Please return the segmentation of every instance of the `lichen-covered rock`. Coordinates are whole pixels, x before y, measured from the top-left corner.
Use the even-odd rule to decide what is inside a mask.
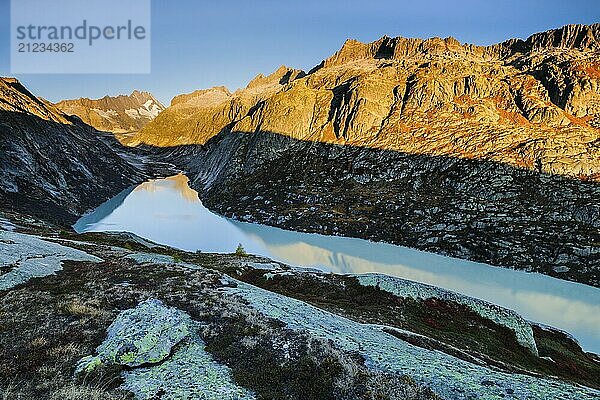
[[[98,356],[84,359],[77,367],[77,371],[89,370],[93,366],[98,364],[98,360],[103,363],[115,364],[133,367],[161,362],[171,354],[173,348],[190,334],[193,324],[188,315],[174,308],[168,308],[158,300],[148,300],[141,303],[134,309],[123,311],[108,329],[108,338],[97,348]]]
[[[354,275],[362,285],[375,286],[401,297],[409,297],[414,299],[423,300],[431,298],[438,298],[443,300],[450,301],[465,305],[480,315],[510,329],[514,332],[519,343],[537,356],[538,352],[533,333],[531,324],[516,312],[500,306],[454,292],[425,284],[386,275],[369,273],[369,274]]]
[[[125,258],[133,260],[137,263],[142,264],[160,264],[171,265],[176,264],[182,267],[193,269],[197,269],[199,265],[184,262],[177,260],[171,256],[153,253],[138,252],[127,255]]]
[[[79,250],[64,246],[32,236],[9,231],[0,231],[0,291],[10,289],[33,278],[47,276],[62,270],[62,262],[66,260],[79,261],[99,262],[103,260]]]
[[[174,258],[170,256],[161,254],[136,252],[128,255],[125,258],[131,259],[138,263],[143,264],[153,263],[164,264],[173,264],[176,262]]]
[[[151,299],[140,303],[136,308],[122,311],[109,328],[107,338],[97,349],[97,355],[84,357],[76,366],[76,374],[90,373],[101,364],[115,364],[130,367],[122,373],[124,380],[123,388],[132,392],[137,399],[154,399],[159,398],[163,400],[196,399],[253,399],[255,395],[233,382],[228,368],[215,362],[204,349],[204,343],[197,334],[197,324],[184,312],[175,308],[168,307],[159,300]]]
[[[306,303],[255,287],[238,281],[237,287],[229,291],[247,300],[253,308],[265,315],[284,322],[289,329],[309,332],[312,335],[333,342],[337,348],[347,351],[359,353],[365,360],[367,367],[378,371],[411,376],[420,384],[428,386],[443,398],[450,399],[541,399],[597,399],[600,394],[597,390],[570,384],[558,380],[514,373],[506,373],[495,369],[473,364],[438,351],[425,349],[411,344],[386,333],[378,326],[362,324],[317,308]]]
[[[161,393],[160,400],[199,399],[213,400],[230,399],[253,399],[254,397],[249,391],[234,384],[231,380],[228,368],[215,362],[208,352],[204,351],[204,345],[198,338],[195,342],[184,345],[167,361],[152,367],[137,368],[123,373],[125,381],[123,388],[133,392],[137,399],[155,399]]]

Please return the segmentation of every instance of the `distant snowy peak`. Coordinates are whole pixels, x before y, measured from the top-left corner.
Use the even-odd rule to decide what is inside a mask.
[[[148,99],[142,106],[138,108],[134,108],[125,110],[125,113],[132,118],[137,119],[147,119],[151,120],[157,117],[158,115],[164,108],[161,104],[155,101],[156,100]]]
[[[86,98],[82,98],[74,100],[63,100],[55,105],[66,113],[71,115],[75,115],[82,119],[83,121],[99,130],[117,133],[122,133],[137,132],[156,117],[165,108],[151,93],[134,90],[130,95],[106,96],[100,99],[94,100]]]

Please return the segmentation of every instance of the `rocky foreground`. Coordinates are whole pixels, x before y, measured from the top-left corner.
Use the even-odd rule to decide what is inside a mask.
[[[156,399],[204,398],[217,399],[283,398],[288,399],[374,399],[563,398],[592,399],[600,395],[600,363],[596,355],[585,353],[567,334],[528,322],[515,313],[487,303],[428,286],[380,275],[350,276],[300,269],[241,253],[226,255],[182,252],[148,242],[129,234],[71,234],[42,222],[6,214],[0,232],[0,362],[0,393],[7,399],[49,398],[54,399]]]

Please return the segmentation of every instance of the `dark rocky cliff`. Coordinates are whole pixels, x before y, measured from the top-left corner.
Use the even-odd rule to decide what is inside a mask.
[[[26,214],[39,216],[59,223],[64,226],[73,223],[79,215],[105,201],[127,187],[145,178],[145,173],[127,161],[105,142],[114,141],[77,119],[67,116],[51,104],[33,95],[15,79],[1,78],[0,83],[0,204],[2,208]]]

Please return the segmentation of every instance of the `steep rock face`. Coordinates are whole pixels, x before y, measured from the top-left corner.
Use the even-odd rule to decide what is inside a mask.
[[[535,34],[529,37],[525,43],[528,48],[538,48],[536,49],[551,47],[574,48],[585,50],[592,50],[596,51],[600,50],[600,24],[596,23],[591,25],[574,25],[574,24],[563,26],[562,28]]]
[[[15,78],[5,77],[7,78],[0,78],[0,111],[14,113],[18,113],[34,115],[45,120],[61,124],[68,124],[70,123],[65,115],[58,110],[49,102],[41,98],[36,97],[30,92]]]
[[[36,97],[14,78],[0,78],[0,207],[39,216],[64,224],[73,223],[76,217],[90,208],[98,205],[133,183],[142,179],[144,175],[140,170],[127,162],[101,139],[100,133],[78,120],[68,116],[48,102]]]
[[[347,40],[341,50],[323,62],[322,67],[342,65],[348,62],[366,59],[389,59],[400,60],[406,58],[437,56],[443,55],[449,57],[463,56],[482,61],[508,59],[513,56],[539,50],[545,51],[552,48],[573,49],[583,51],[600,51],[600,23],[592,25],[567,25],[560,28],[534,34],[524,41],[520,39],[511,39],[501,43],[489,46],[480,46],[468,44],[462,44],[452,36],[444,39],[437,37],[426,39],[397,37],[393,38],[385,36],[374,42],[365,44],[351,39]]]
[[[484,159],[551,173],[597,180],[600,173],[598,88],[598,52],[584,47],[540,47],[543,42],[539,36],[525,42],[486,48],[468,45],[463,46],[452,38],[422,40],[385,38],[370,44],[348,41],[337,54],[326,60],[321,68],[304,78],[295,80],[256,106],[254,111],[231,126],[229,130],[242,132],[269,131],[298,139],[400,151],[415,154],[441,155],[473,159]],[[566,45],[586,43],[563,34]],[[533,48],[523,53],[514,50],[523,46]],[[550,37],[559,37],[557,31],[546,33]],[[497,57],[505,53],[511,56]]]
[[[114,97],[108,96],[95,100],[84,98],[73,100],[63,100],[55,105],[66,114],[78,116],[83,122],[99,130],[117,133],[137,132],[155,118],[165,107],[148,92],[142,92],[135,90],[129,95],[121,95]]]

